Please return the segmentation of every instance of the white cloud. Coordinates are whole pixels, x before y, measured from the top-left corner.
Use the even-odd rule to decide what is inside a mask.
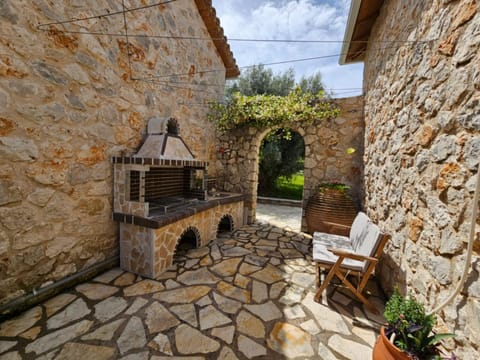
[[[222,25],[228,38],[269,39],[295,39],[339,41],[343,39],[350,4],[350,0],[280,0],[276,1],[262,0],[213,0],[213,4],[216,9]],[[229,41],[239,67],[262,63],[266,64],[288,60],[336,55],[341,53],[341,43],[283,43],[243,42]],[[336,89],[362,87],[362,64],[338,66],[338,56],[323,59],[271,66],[274,72],[284,71],[290,67],[294,68],[297,78],[303,75],[309,76],[320,70],[326,87]],[[342,94],[338,96],[353,96],[361,92]]]

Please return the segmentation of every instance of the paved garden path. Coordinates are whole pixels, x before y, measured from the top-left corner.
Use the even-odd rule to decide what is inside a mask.
[[[283,228],[288,226],[291,230],[299,232],[301,228],[302,207],[288,206],[275,204],[257,203],[256,214],[256,218],[258,222],[263,223],[269,223],[275,226]]]
[[[156,282],[116,268],[53,298],[0,325],[0,360],[13,359],[137,359],[141,360],[184,359],[284,359],[288,358],[311,359],[371,359],[371,350],[382,318],[365,310],[362,304],[353,299],[341,288],[330,288],[328,306],[314,302],[314,267],[311,261],[311,236],[264,224],[257,224],[239,229],[233,233],[221,236],[206,247],[189,250],[178,256],[177,263]],[[372,284],[373,300],[381,309],[384,304]]]

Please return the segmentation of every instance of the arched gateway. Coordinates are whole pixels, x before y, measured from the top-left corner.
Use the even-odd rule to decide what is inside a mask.
[[[318,120],[309,125],[303,126],[289,123],[288,127],[297,132],[303,137],[305,144],[305,155],[304,172],[305,178],[303,196],[303,208],[305,208],[307,200],[311,197],[320,183],[336,180],[350,185],[355,193],[356,191],[362,199],[363,150],[364,144],[363,97],[353,97],[355,98],[335,99],[336,103],[340,109],[340,113],[335,119],[327,120]],[[260,129],[253,127],[244,126],[219,133],[217,143],[217,183],[223,190],[241,193],[245,195],[245,214],[247,223],[253,223],[255,218],[257,199],[259,152],[262,140],[268,133],[281,127],[279,126],[266,129]],[[303,213],[302,230],[306,232],[306,222]],[[356,150],[354,154],[348,154],[349,147]]]

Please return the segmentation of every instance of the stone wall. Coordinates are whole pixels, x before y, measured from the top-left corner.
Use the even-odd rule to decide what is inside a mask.
[[[303,137],[305,144],[305,180],[303,196],[303,208],[305,208],[307,201],[321,182],[336,180],[351,185],[354,191],[361,196],[363,167],[362,163],[364,130],[363,115],[363,97],[354,97],[334,100],[340,108],[340,114],[337,118],[330,120],[319,120],[308,126],[299,125],[290,129],[298,132]],[[246,222],[251,223],[255,221],[256,202],[258,182],[258,163],[259,151],[263,138],[274,129],[242,128],[219,134],[217,152],[217,185],[225,191],[240,192],[246,195],[245,204]],[[303,215],[302,230],[306,231],[306,222]],[[348,147],[356,150],[354,154],[347,154]]]
[[[126,13],[127,26],[130,37],[130,61],[124,31],[123,14],[66,23],[38,28],[39,24],[120,11],[122,2],[105,0],[66,1],[22,0],[0,2],[0,303],[62,278],[118,253],[117,224],[111,221],[112,187],[112,167],[109,157],[134,154],[142,141],[148,119],[154,116],[177,118],[181,135],[197,158],[215,164],[215,129],[206,119],[207,108],[202,105],[206,101],[223,98],[223,88],[209,85],[225,83],[224,64],[213,42],[140,37],[134,34],[160,35],[171,34],[205,37],[210,35],[193,0],[187,0]],[[118,34],[109,36],[62,32],[61,30]],[[143,1],[124,1],[128,8],[145,5]],[[164,76],[174,73],[189,75],[170,79]],[[203,69],[220,69],[220,71],[198,74]],[[215,176],[215,166],[210,166],[210,172]],[[187,86],[191,82],[204,85]]]
[[[384,3],[371,35],[365,61],[365,179],[366,207],[369,213],[393,238],[387,247],[380,273],[383,286],[390,291],[396,283],[405,291],[412,291],[430,310],[452,292],[464,267],[475,183],[480,156],[480,3],[474,0],[456,1],[441,0],[422,1],[391,0]],[[463,359],[479,359],[480,329],[480,259],[478,252],[480,246],[477,228],[473,265],[467,282],[460,294],[440,315],[450,331],[456,332],[456,355]],[[399,40],[424,41],[405,44],[391,43],[387,47],[377,41],[395,41]]]

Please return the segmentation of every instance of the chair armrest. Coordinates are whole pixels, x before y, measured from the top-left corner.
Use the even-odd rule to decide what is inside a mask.
[[[329,226],[332,226],[344,229],[345,230],[350,230],[351,228],[351,226],[345,225],[338,223],[326,221],[322,220],[323,223]]]
[[[361,254],[354,253],[347,251],[344,249],[338,249],[329,247],[326,249],[334,254],[334,255],[352,259],[354,260],[363,261],[370,261],[375,263],[378,262],[378,259],[373,257],[361,255]]]
[[[322,222],[328,230],[327,232],[330,233],[336,234],[340,234],[348,237],[350,232],[351,226],[341,224],[333,222],[325,221],[322,220]]]

